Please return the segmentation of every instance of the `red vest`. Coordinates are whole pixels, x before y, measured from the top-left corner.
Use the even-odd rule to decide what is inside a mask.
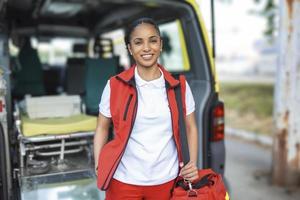
[[[138,106],[137,91],[135,83],[134,73],[136,65],[129,69],[111,78],[110,83],[111,92],[110,99],[110,108],[114,130],[114,139],[103,146],[99,155],[98,166],[98,177],[97,184],[99,189],[103,190],[107,190],[111,180],[119,164],[127,144],[134,124]],[[160,65],[159,66],[163,73],[166,84],[166,90],[171,113],[173,134],[178,153],[181,148],[179,139],[178,112],[175,95],[174,88],[179,86],[179,81],[176,79]],[[184,113],[185,111],[185,81],[181,81],[182,98]],[[179,153],[179,160],[181,160],[181,156]]]

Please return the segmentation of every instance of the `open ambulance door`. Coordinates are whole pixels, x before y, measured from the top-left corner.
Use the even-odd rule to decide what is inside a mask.
[[[8,163],[6,156],[5,140],[3,128],[1,122],[0,125],[0,199],[3,200],[8,200],[8,183],[6,169],[7,171],[7,161]]]

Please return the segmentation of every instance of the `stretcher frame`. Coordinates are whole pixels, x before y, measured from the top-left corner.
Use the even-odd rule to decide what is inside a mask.
[[[65,159],[65,155],[69,154],[73,154],[81,152],[86,151],[88,155],[88,165],[92,166],[92,162],[93,152],[90,147],[92,144],[92,139],[94,135],[94,131],[79,132],[50,135],[46,134],[42,135],[28,137],[23,135],[21,127],[22,123],[20,116],[20,111],[18,107],[19,106],[15,106],[14,119],[15,117],[15,127],[17,131],[17,135],[19,147],[19,161],[20,165],[19,174],[19,178],[31,176],[36,176],[34,175],[30,175],[25,172],[26,164],[24,159],[30,157],[29,152],[36,152],[34,154],[42,157],[59,156],[58,163],[64,164]],[[40,144],[36,144],[42,142],[52,142],[54,143]],[[49,152],[41,152],[38,150],[50,150]],[[66,150],[66,147],[72,147],[72,149]],[[51,149],[59,149],[60,150],[51,151]],[[64,169],[59,173],[65,173]],[[72,141],[72,139],[77,139],[77,141]]]

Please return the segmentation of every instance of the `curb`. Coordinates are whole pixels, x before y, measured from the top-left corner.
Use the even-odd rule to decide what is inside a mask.
[[[272,146],[273,144],[273,142],[272,137],[263,135],[260,135],[254,132],[247,131],[239,129],[229,128],[225,128],[225,133],[232,136],[236,136],[245,139],[249,141],[256,142],[260,144],[268,146]]]

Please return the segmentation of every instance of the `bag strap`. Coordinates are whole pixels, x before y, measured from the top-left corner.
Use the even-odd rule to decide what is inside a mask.
[[[179,116],[179,132],[181,144],[181,152],[184,165],[186,165],[190,160],[189,150],[188,145],[186,131],[185,118],[183,110],[182,96],[181,92],[182,84],[185,84],[185,79],[183,75],[180,75],[179,77],[180,85],[175,88],[175,93]],[[175,78],[177,79],[176,76]]]
[[[178,79],[178,76],[173,76],[178,80],[179,78],[180,84],[180,85],[175,88],[175,93],[176,101],[178,109],[179,121],[179,133],[181,145],[181,152],[184,165],[188,163],[190,159],[188,144],[186,130],[185,118],[183,110],[182,95],[181,91],[182,85],[182,84],[186,84],[185,79],[183,75],[180,75]],[[207,185],[212,185],[214,184],[210,177],[216,174],[210,169],[203,169],[199,175],[200,176],[197,182],[193,183],[192,184],[193,188],[198,189],[203,187]],[[185,191],[189,190],[189,186],[185,184],[184,180],[182,179],[177,179],[177,181],[175,181],[175,187],[179,186],[183,188]],[[174,190],[174,186],[173,189],[171,190]]]

